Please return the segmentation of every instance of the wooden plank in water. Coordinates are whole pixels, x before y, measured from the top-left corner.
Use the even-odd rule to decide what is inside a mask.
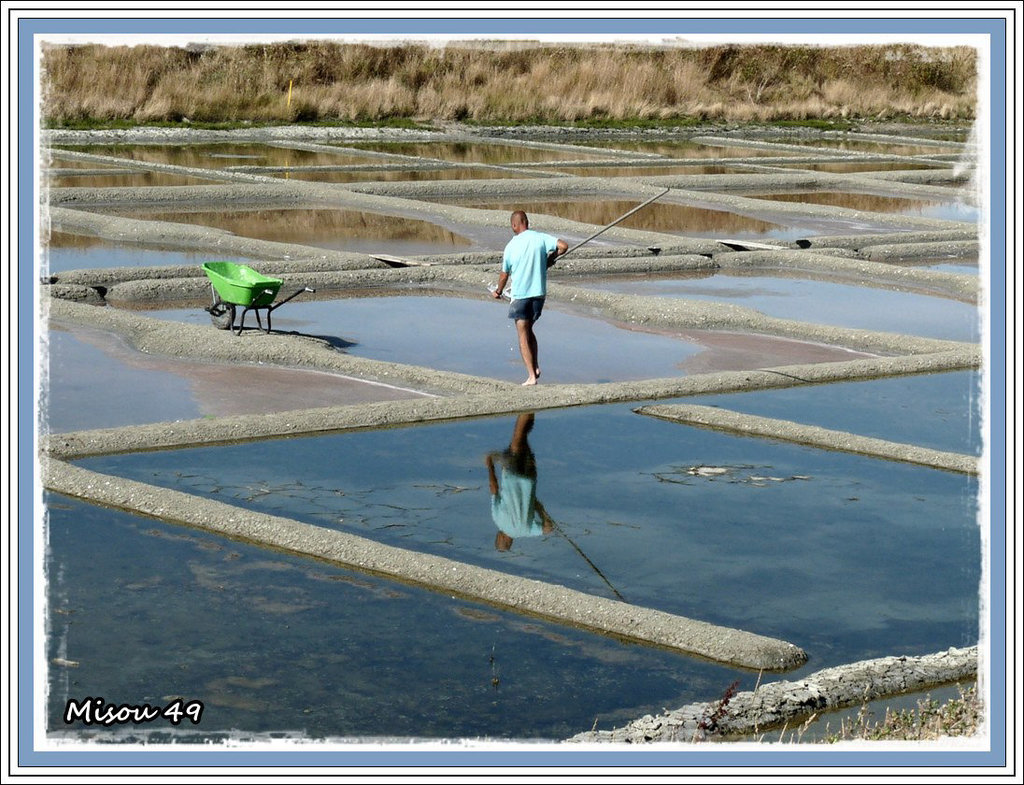
[[[385,254],[371,254],[372,258],[382,261],[391,266],[395,267],[418,266],[431,266],[431,263]]]

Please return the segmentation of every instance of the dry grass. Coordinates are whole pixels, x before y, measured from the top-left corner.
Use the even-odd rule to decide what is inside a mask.
[[[843,721],[838,731],[826,734],[824,741],[828,743],[855,740],[882,741],[930,741],[948,737],[973,736],[978,732],[982,715],[982,709],[976,686],[965,689],[961,687],[957,698],[952,698],[943,703],[927,698],[919,701],[916,709],[894,710],[887,709],[884,717],[876,722],[869,721],[867,708],[863,706],[855,719]]]
[[[976,103],[976,55],[967,47],[931,48],[901,45],[820,48],[765,45],[667,49],[620,46],[561,47],[529,46],[378,46],[315,42],[194,49],[163,47],[48,46],[43,52],[45,123],[54,127],[83,122],[213,122],[380,121],[395,118],[513,124],[688,119],[741,122],[822,118],[920,118],[973,119]]]

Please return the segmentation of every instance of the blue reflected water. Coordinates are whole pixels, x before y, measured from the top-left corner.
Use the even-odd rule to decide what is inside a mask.
[[[801,386],[742,393],[689,397],[678,401],[720,407],[757,415],[787,420],[940,450],[979,455],[982,450],[980,373],[974,370],[885,378],[876,380]]]
[[[627,294],[672,297],[732,303],[752,308],[770,316],[807,322],[960,341],[978,341],[980,312],[974,304],[918,293],[785,276],[739,274],[722,270],[711,277],[647,276],[643,278],[612,278],[581,284],[587,287]]]
[[[639,714],[718,696],[737,678],[750,688],[756,676],[647,647],[631,645],[323,564],[53,495],[47,497],[49,602],[47,731],[78,738],[170,740],[173,729],[166,720],[126,729],[64,724],[65,701],[101,696],[106,702],[165,706],[175,697],[204,702],[201,724],[182,723],[173,739],[195,741],[275,733],[313,737],[563,738],[587,729],[618,727]]]
[[[344,342],[347,353],[368,358],[521,382],[526,377],[514,324],[507,316],[508,302],[497,303],[483,290],[476,299],[454,296],[404,295],[326,300],[295,300],[273,314],[273,327],[276,331],[331,336]],[[545,381],[562,383],[614,381],[682,375],[681,364],[701,351],[700,345],[678,338],[626,330],[597,318],[584,316],[549,303],[536,327]],[[199,308],[150,311],[153,317],[209,325],[209,316]],[[250,314],[246,325],[253,325],[256,319]]]
[[[976,479],[931,469],[690,428],[635,415],[627,405],[539,413],[528,439],[535,473],[522,471],[517,485],[507,485],[505,450],[513,444],[517,418],[499,418],[407,428],[83,460],[84,466],[375,539],[379,541],[537,579],[791,641],[807,649],[813,668],[895,653],[922,653],[977,641],[980,532],[975,521]],[[509,545],[501,536],[503,519],[496,515],[486,456],[494,456],[499,495],[518,486],[519,498],[538,498],[545,513],[538,521],[522,517]]]

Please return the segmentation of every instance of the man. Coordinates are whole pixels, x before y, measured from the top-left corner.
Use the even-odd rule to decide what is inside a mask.
[[[500,299],[510,276],[512,280],[511,301],[508,317],[515,321],[522,358],[528,373],[524,386],[536,385],[540,375],[537,340],[534,331],[534,324],[540,316],[545,301],[547,269],[555,263],[555,259],[568,250],[568,243],[551,235],[530,230],[528,218],[524,211],[518,210],[511,214],[511,225],[514,236],[505,248],[502,268],[493,297]]]

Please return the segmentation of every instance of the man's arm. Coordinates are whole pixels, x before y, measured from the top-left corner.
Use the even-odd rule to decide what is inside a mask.
[[[509,274],[503,270],[499,276],[496,288],[493,292],[493,297],[496,299],[501,299],[502,295],[509,278]]]
[[[535,499],[535,509],[542,521],[542,531],[545,533],[549,533],[555,529],[555,523],[551,517],[548,514],[539,499]]]
[[[547,261],[547,267],[549,268],[555,264],[557,257],[566,253],[568,249],[568,244],[562,238],[557,240],[556,248],[548,254]]]
[[[489,475],[489,489],[492,496],[499,494],[499,486],[494,466],[493,453],[486,455],[486,464]]]

